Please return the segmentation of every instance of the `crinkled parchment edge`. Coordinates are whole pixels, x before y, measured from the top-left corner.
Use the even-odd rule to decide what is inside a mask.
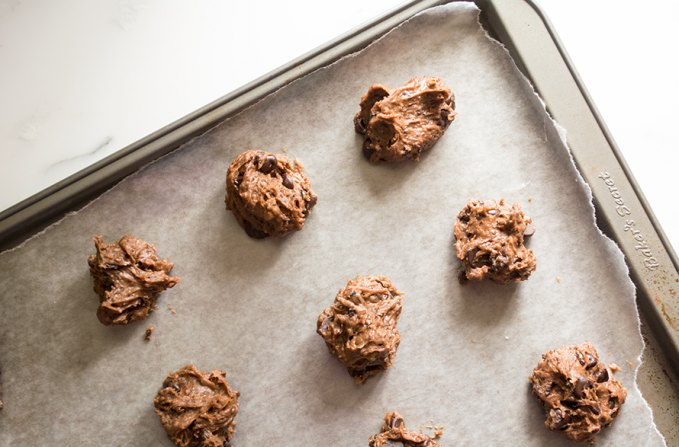
[[[477,16],[477,23],[487,39],[502,50],[510,61],[514,71],[521,79],[523,88],[531,95],[533,105],[543,113],[543,124],[546,138],[552,139],[556,136],[569,160],[571,169],[570,174],[574,174],[580,188],[587,198],[591,211],[591,222],[597,230],[607,248],[614,256],[615,261],[625,272],[628,280],[625,286],[627,290],[627,299],[631,299],[634,303],[635,315],[637,322],[637,335],[643,347],[636,358],[636,366],[634,370],[634,386],[641,397],[644,405],[651,416],[652,428],[665,443],[664,438],[656,426],[652,409],[648,404],[637,384],[637,378],[646,346],[641,333],[641,323],[638,309],[636,305],[636,288],[629,274],[629,268],[624,259],[624,255],[617,243],[601,231],[596,221],[596,211],[593,200],[593,192],[578,170],[572,153],[567,141],[567,130],[554,120],[547,110],[546,105],[535,89],[532,83],[519,69],[505,45],[491,36],[481,21],[481,11],[473,2],[456,2],[430,8],[415,15],[396,26],[363,48],[345,56],[332,63],[311,72],[286,84],[238,112],[211,127],[174,150],[146,164],[133,173],[113,185],[106,191],[77,210],[68,213],[63,217],[11,249],[0,252],[0,256],[22,248],[27,244],[45,234],[53,228],[91,206],[102,197],[115,189],[120,184],[139,175],[147,168],[191,144],[196,140],[242,114],[283,89],[321,70],[327,70],[346,59],[355,57],[367,48],[384,39],[393,32],[418,16],[437,10],[450,9],[457,7],[475,9]]]
[[[512,62],[513,71],[521,78],[523,86],[531,95],[534,106],[538,108],[543,115],[543,124],[546,135],[556,134],[562,150],[567,154],[570,164],[570,174],[574,174],[580,188],[587,198],[591,212],[591,222],[603,240],[609,252],[611,252],[618,267],[622,267],[627,279],[625,286],[627,293],[626,299],[632,300],[637,324],[637,335],[642,347],[636,359],[636,366],[634,370],[634,388],[639,392],[644,406],[651,416],[651,429],[662,439],[664,444],[667,445],[664,437],[657,427],[654,418],[653,410],[645,399],[637,381],[639,370],[642,364],[643,354],[647,348],[641,332],[641,324],[639,312],[636,300],[636,286],[631,278],[629,267],[625,261],[624,255],[618,244],[601,230],[597,223],[592,189],[582,176],[576,165],[574,157],[567,140],[567,130],[562,126],[550,115],[544,102],[531,82],[518,67],[504,44],[492,37],[481,21],[481,10],[477,8],[477,23],[484,33],[486,38],[501,49]]]

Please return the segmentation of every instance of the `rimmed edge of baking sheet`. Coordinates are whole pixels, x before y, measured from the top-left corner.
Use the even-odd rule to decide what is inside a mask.
[[[519,68],[529,80],[545,104],[547,111],[568,133],[566,140],[579,172],[592,190],[598,225],[603,232],[614,240],[625,254],[631,277],[637,287],[639,306],[646,317],[675,372],[679,370],[679,276],[677,272],[677,258],[623,159],[621,154],[551,25],[540,9],[530,0],[487,3],[486,8],[494,11],[488,15],[491,24]],[[526,20],[526,12],[521,9],[531,10],[544,27],[541,31],[534,26],[504,26],[508,23],[520,23]],[[615,200],[622,200],[626,209],[620,209]],[[645,238],[643,242],[636,239],[641,235]],[[639,248],[643,243],[648,249]],[[654,263],[647,263],[650,257]]]
[[[129,146],[113,156],[110,161],[102,160],[102,166],[95,164],[77,174],[83,176],[73,182],[68,183],[68,179],[64,180],[64,186],[60,186],[62,182],[53,186],[59,192],[88,177],[100,173],[102,177],[95,180],[106,190],[123,178],[179,148],[185,143],[207,131],[226,117],[235,115],[258,102],[272,92],[282,87],[293,80],[310,73],[326,65],[326,63],[316,67],[312,66],[306,71],[302,70],[295,72],[296,66],[309,62],[309,58],[315,57],[341,43],[358,36],[357,32],[352,31],[330,43],[264,77],[252,82],[253,87],[247,86],[166,127],[143,140]],[[561,48],[555,34],[536,6],[529,0],[516,0],[535,9],[550,33],[554,43],[572,75],[600,130],[609,144],[609,148],[613,153],[632,190],[636,193],[635,197],[647,213],[646,217],[652,226],[658,230],[657,236],[667,249],[667,257],[674,263],[676,272],[676,257],[663,234],[648,205],[638,189],[638,185],[631,176],[614,143],[569,60]],[[81,192],[81,196],[75,197],[68,197],[62,201],[57,198],[58,193],[48,190],[43,191],[44,197],[39,197],[33,203],[29,203],[24,209],[30,208],[40,201],[49,199],[69,208],[81,207],[84,200],[93,195],[97,195],[102,191],[95,191],[85,183]],[[572,143],[567,142],[568,138],[563,128],[557,124],[561,137],[571,150],[570,155],[578,168],[580,176],[585,180],[589,199],[595,202],[597,212],[604,206],[594,193],[590,183],[591,179],[584,173],[582,165],[586,165],[587,160],[582,161],[581,157],[576,156]],[[426,2],[411,2],[387,15],[388,18],[399,17],[399,23],[406,20],[399,15],[407,13],[406,18],[411,16],[422,10],[447,2],[443,1],[430,1]],[[215,118],[213,114],[217,108],[229,105],[233,98],[240,99],[243,94],[252,94],[252,89],[267,86],[272,89],[267,92],[249,96],[238,108],[226,111],[220,108],[220,113],[225,113],[224,117]],[[534,79],[523,70],[526,66],[523,57],[518,59],[511,46],[499,41],[502,46],[507,50],[519,67],[519,69],[534,89],[541,92]],[[128,159],[128,163],[114,173],[123,177],[113,181],[101,171],[129,156],[133,157]],[[604,211],[603,216],[598,213],[595,215],[599,218],[600,226],[603,218],[604,226],[611,225],[612,220],[610,215]],[[542,102],[550,116],[555,117],[551,107],[538,96],[538,100]],[[355,48],[343,54],[332,56],[335,60],[360,48]],[[149,149],[148,153],[142,154],[135,152],[144,148]],[[411,6],[421,8],[414,12],[406,8]],[[477,4],[493,4],[494,2],[477,1]],[[5,221],[4,212],[0,216],[3,225]],[[618,245],[627,254],[622,243],[618,241]],[[280,74],[286,78],[280,79],[275,78]],[[633,265],[632,269],[628,269],[634,278]],[[205,127],[199,127],[197,121],[201,122]],[[132,172],[126,172],[124,168],[131,168]],[[369,41],[361,44],[361,47],[369,43]],[[73,203],[78,197],[82,200]],[[277,85],[275,81],[284,82]],[[44,233],[44,230],[33,236]],[[485,30],[489,29],[482,23]],[[204,123],[206,118],[212,118]],[[173,141],[170,137],[177,137]],[[639,287],[635,277],[635,284]],[[174,133],[180,131],[179,135]],[[610,235],[615,238],[615,234]],[[385,33],[381,32],[378,36]]]
[[[576,166],[591,190],[600,229],[614,240],[626,256],[631,276],[637,288],[639,305],[648,320],[675,372],[679,369],[679,318],[676,311],[679,299],[676,255],[666,238],[550,23],[540,9],[530,0],[513,0],[507,1],[475,0],[488,24],[483,24],[486,30],[490,28],[541,97],[549,114],[569,131],[566,139]],[[0,249],[12,247],[27,236],[39,232],[69,211],[80,207],[130,174],[180,147],[184,144],[207,131],[227,117],[235,115],[292,81],[362,48],[408,18],[428,8],[449,2],[442,0],[424,0],[409,2],[347,33],[169,125],[20,203],[0,214]],[[634,211],[634,227],[616,218],[615,197],[600,175],[605,172],[614,180],[619,195],[623,195],[628,208]],[[661,268],[649,269],[636,247],[639,233]],[[530,12],[537,16],[531,22],[545,28],[515,26],[526,21]],[[545,46],[551,46],[549,60],[545,61]],[[527,37],[527,33],[542,33],[544,38]]]
[[[449,2],[445,0],[412,0],[324,44],[172,123],[55,184],[0,213],[0,251],[16,246],[23,240],[58,220],[68,212],[78,208],[111,187],[124,178],[162,156],[171,152],[211,129],[225,119],[236,114],[298,78],[325,66],[340,58],[363,48],[399,24],[418,13],[433,6]]]

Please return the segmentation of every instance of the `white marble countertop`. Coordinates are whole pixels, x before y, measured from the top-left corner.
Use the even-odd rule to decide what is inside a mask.
[[[400,0],[322,2],[302,0],[287,2],[237,2],[161,0],[75,0],[56,2],[36,0],[0,0],[0,191],[0,210],[5,209],[96,161],[354,27],[404,2]],[[632,0],[571,0],[536,0],[551,20],[673,246],[679,248],[679,213],[672,194],[679,189],[679,153],[673,133],[679,96],[679,68],[674,63],[678,39],[674,28],[679,6],[670,0],[658,0],[647,6]]]

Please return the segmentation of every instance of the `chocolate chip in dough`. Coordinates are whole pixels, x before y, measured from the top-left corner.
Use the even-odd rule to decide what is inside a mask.
[[[534,235],[536,230],[535,226],[531,224],[527,224],[525,229],[524,232],[524,237],[530,237]]]
[[[271,155],[267,155],[264,159],[260,168],[260,172],[267,174],[271,173],[275,168],[277,163],[277,160],[275,156]]]
[[[290,177],[285,173],[283,173],[281,177],[282,177],[282,183],[285,187],[289,189],[293,189],[294,188],[294,184]]]

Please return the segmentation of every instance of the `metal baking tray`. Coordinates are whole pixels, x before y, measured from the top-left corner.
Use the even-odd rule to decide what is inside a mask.
[[[618,244],[625,255],[632,279],[637,287],[638,305],[642,314],[642,333],[648,345],[638,379],[639,385],[653,409],[657,425],[670,445],[679,445],[679,404],[675,378],[679,370],[679,261],[653,214],[609,132],[547,18],[531,0],[474,0],[482,11],[482,22],[490,34],[505,45],[519,68],[535,87],[553,118],[567,130],[567,140],[579,171],[592,190],[599,227]],[[133,172],[171,151],[292,81],[363,47],[405,20],[427,8],[449,2],[449,0],[419,0],[409,2],[357,28],[263,76],[10,208],[0,213],[0,250],[11,248],[71,211],[78,208]]]

